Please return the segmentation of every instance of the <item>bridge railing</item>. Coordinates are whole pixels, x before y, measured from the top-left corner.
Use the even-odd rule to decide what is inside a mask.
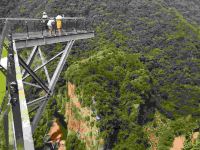
[[[48,29],[47,25],[48,19],[44,20],[45,19],[41,19],[15,18],[7,18],[9,22],[9,25],[10,29],[13,34],[22,34],[27,36],[28,38],[31,34],[32,35],[35,33],[39,34],[43,36],[48,36]],[[85,18],[67,17],[62,19],[62,33],[71,33],[86,32],[91,32],[92,30],[91,22],[87,19]],[[5,20],[0,18],[0,35],[2,33],[2,29],[1,28],[3,28]],[[57,33],[58,31],[55,24],[55,28],[53,29],[53,33]],[[53,19],[56,21],[55,18],[50,18]]]

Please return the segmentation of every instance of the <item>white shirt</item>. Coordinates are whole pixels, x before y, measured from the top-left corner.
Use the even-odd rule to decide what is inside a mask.
[[[55,21],[51,19],[51,20],[48,21],[47,26],[52,26],[52,23],[55,22]]]

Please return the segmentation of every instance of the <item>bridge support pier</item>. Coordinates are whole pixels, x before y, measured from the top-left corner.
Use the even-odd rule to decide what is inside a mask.
[[[25,93],[23,84],[22,80],[22,76],[18,55],[14,41],[10,40],[11,41],[10,46],[8,50],[8,68],[7,72],[8,74],[7,76],[9,91],[11,99],[10,102],[12,106],[11,108],[12,110],[13,111],[9,113],[12,113],[13,119],[13,130],[14,135],[15,149],[19,150],[23,149],[28,150],[34,150],[34,144],[32,136],[32,132],[30,122],[27,105],[26,104]]]

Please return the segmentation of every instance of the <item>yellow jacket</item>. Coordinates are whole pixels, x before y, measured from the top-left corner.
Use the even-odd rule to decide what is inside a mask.
[[[56,20],[57,29],[61,29],[62,27],[62,20]]]

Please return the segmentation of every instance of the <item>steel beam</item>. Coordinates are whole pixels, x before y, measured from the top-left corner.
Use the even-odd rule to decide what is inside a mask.
[[[46,62],[40,66],[35,69],[34,72],[36,72],[51,62],[58,57],[63,54],[64,50],[62,51],[56,55]],[[31,75],[28,75],[30,74],[26,75],[23,79],[24,80]]]
[[[8,114],[8,133],[9,139],[8,143],[9,141],[8,150],[14,150],[12,149],[17,150],[17,144],[16,135],[14,123],[14,119],[13,116],[12,111],[9,111]]]
[[[32,86],[37,88],[41,88],[42,87],[36,84],[31,83],[23,81],[24,84]]]
[[[34,107],[29,110],[29,114],[35,111],[40,107],[38,105]]]
[[[41,97],[31,101],[27,103],[28,107],[30,107],[34,105],[47,99],[47,95],[42,97]]]
[[[20,103],[18,89],[17,79],[16,72],[16,63],[15,65],[16,58],[14,54],[13,47],[12,38],[9,34],[10,45],[8,49],[8,57],[7,80],[8,89],[11,100],[10,99],[12,106],[13,121],[16,144],[16,147],[19,148],[24,149],[23,131],[22,127],[22,123],[20,107]]]
[[[50,79],[48,71],[46,66],[43,67],[47,78],[48,84],[50,83]],[[44,58],[40,48],[39,46],[39,53],[42,63],[42,65],[45,64],[45,58]]]
[[[55,86],[61,73],[61,71],[62,71],[65,64],[66,60],[67,59],[72,47],[74,43],[74,40],[73,40],[69,42],[68,43],[63,54],[57,67],[54,73],[49,86],[50,91],[54,91]]]
[[[44,91],[45,89],[46,93],[49,93],[50,92],[48,88],[39,77],[35,74],[23,60],[20,56],[18,56],[20,65],[32,76],[35,81],[36,79],[36,81],[43,89]]]
[[[61,71],[62,71],[65,64],[67,58],[73,45],[74,41],[73,39],[72,41],[68,42],[67,46],[65,48],[64,53],[63,53],[61,58],[54,73],[50,83],[49,86],[50,92],[51,90],[51,95],[52,95],[56,84],[60,75]],[[34,117],[32,124],[32,132],[34,133],[35,130],[40,119],[41,118],[48,101],[50,94],[47,98],[47,100],[42,102],[42,103],[37,111],[35,116]]]
[[[2,33],[2,36],[0,38],[0,61],[1,59],[2,52],[3,50],[4,40],[8,31],[9,27],[8,21],[6,18],[5,23]]]
[[[4,20],[17,21],[40,21],[44,19],[39,18],[0,18],[0,20]],[[86,18],[84,17],[64,17],[61,19],[66,20],[81,20]],[[49,17],[49,19],[54,19],[54,17]]]
[[[13,49],[15,54],[14,55],[15,65],[16,75],[18,91],[19,101],[20,116],[16,116],[13,111],[13,116],[14,121],[19,119],[16,118],[20,118],[21,120],[21,125],[23,136],[23,141],[24,149],[27,150],[34,150],[34,144],[33,140],[31,127],[30,122],[28,111],[28,110],[25,97],[24,88],[22,80],[22,76],[21,72],[20,65],[18,57],[17,50],[15,45],[15,41],[13,41]],[[19,147],[18,150],[19,150],[23,149]],[[17,141],[17,136],[16,139]],[[15,134],[16,136],[16,133]]]
[[[38,46],[34,46],[34,47],[26,63],[29,67],[30,67],[33,62],[33,61],[38,49]],[[26,71],[24,69],[22,72],[22,76],[25,76],[26,75]]]
[[[23,39],[19,38],[15,38],[16,44],[16,48],[18,49],[23,48],[32,47],[36,45],[40,46],[45,45],[59,43],[61,43],[73,40],[86,39],[94,37],[94,32],[85,32],[87,33],[83,32],[85,33],[79,33],[69,34],[58,36],[42,37],[39,37],[31,38],[31,35],[29,39],[25,38]],[[40,36],[40,34],[38,35]]]
[[[3,116],[4,126],[5,139],[6,143],[5,142],[6,146],[7,150],[8,149],[9,143],[9,137],[8,133],[9,135],[9,130],[8,117],[8,110],[6,110]]]

